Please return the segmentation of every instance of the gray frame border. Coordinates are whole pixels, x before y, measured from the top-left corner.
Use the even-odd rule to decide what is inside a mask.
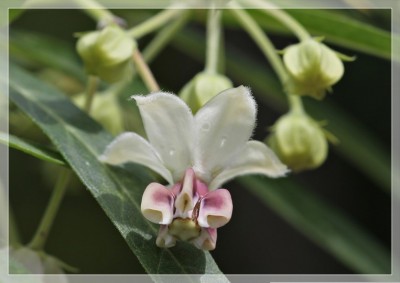
[[[399,219],[400,213],[400,177],[398,173],[400,168],[400,149],[395,146],[400,144],[400,132],[399,128],[400,114],[398,107],[400,103],[400,80],[395,80],[400,78],[400,64],[392,60],[392,145],[391,149],[392,155],[392,263],[392,275],[366,275],[360,274],[356,275],[302,274],[283,275],[277,274],[255,275],[249,274],[243,275],[225,274],[231,282],[400,282],[400,241],[400,223]],[[282,8],[303,8],[327,9],[334,8],[351,9],[355,8],[378,9],[392,9],[392,34],[400,34],[400,0],[301,0],[270,0]],[[8,15],[8,8],[23,8],[24,0],[1,0],[0,7],[0,131],[8,132]],[[99,0],[98,2],[108,8],[152,9],[169,7],[172,3],[176,8],[185,8],[181,3],[186,2],[191,4],[193,8],[206,8],[212,0],[177,0],[173,1],[159,0],[139,0],[135,1],[123,0]],[[8,240],[8,148],[0,145],[0,249]],[[111,282],[115,283],[130,282],[152,282],[150,275],[68,275],[69,282]],[[0,282],[30,282],[30,279],[38,279],[36,275],[8,275],[8,268],[5,269],[2,263],[8,263],[8,258],[1,258],[4,255],[0,253]],[[40,0],[38,4],[28,9],[46,8],[55,9],[76,9],[80,7],[72,0]],[[221,279],[220,275],[193,275],[192,280],[202,282],[217,282]],[[178,275],[151,275],[154,279],[158,278],[163,281],[170,282],[183,282],[183,278]],[[400,58],[400,42],[392,40],[392,58]],[[53,281],[51,275],[45,275],[46,279]],[[258,8],[252,5],[245,8]],[[27,3],[32,3],[32,0],[28,0]]]

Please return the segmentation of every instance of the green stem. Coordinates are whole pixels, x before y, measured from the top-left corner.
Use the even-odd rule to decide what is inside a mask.
[[[294,113],[301,114],[305,114],[305,112],[301,98],[297,95],[290,95],[290,94],[286,97],[288,97],[288,99],[290,107],[290,111]]]
[[[134,37],[132,38],[138,39],[156,30],[165,25],[165,24],[185,11],[186,10],[180,9],[166,9],[151,18],[127,31],[128,35]]]
[[[283,10],[276,7],[270,7],[273,5],[267,1],[263,0],[245,0],[246,3],[255,6],[259,7],[260,11],[275,18],[275,19],[279,21],[295,34],[299,40],[305,40],[310,38],[310,35],[306,29],[295,19]],[[267,4],[270,8],[264,8]]]
[[[51,228],[55,217],[63,198],[66,191],[69,180],[71,175],[71,171],[67,169],[61,169],[63,170],[60,174],[50,200],[43,217],[37,230],[32,240],[28,245],[29,248],[36,250],[42,250],[46,241]]]
[[[90,112],[93,100],[95,94],[97,89],[98,79],[97,77],[89,75],[87,82],[86,95],[86,99],[84,108],[87,113],[89,113]]]
[[[159,86],[152,73],[149,67],[145,61],[141,53],[138,48],[134,49],[132,57],[137,71],[146,85],[147,88],[152,92],[158,91],[160,90]]]
[[[258,45],[261,50],[270,62],[272,67],[278,76],[283,86],[289,80],[289,76],[280,57],[277,53],[275,48],[272,42],[255,21],[239,6],[233,4],[229,4],[232,10],[230,10],[240,23]],[[299,113],[304,113],[304,110],[301,98],[297,96],[288,94],[287,93],[290,109]]]
[[[288,75],[283,64],[281,59],[276,52],[275,48],[270,40],[256,22],[239,6],[232,4],[228,5],[232,8],[230,11],[236,18],[242,26],[249,34],[258,45],[261,50],[267,58],[271,64],[271,65],[278,76],[282,84],[283,84],[287,81]]]
[[[207,39],[206,58],[205,71],[209,73],[216,73],[218,68],[218,62],[219,48],[221,33],[221,10],[214,9],[210,9],[208,13],[207,26]]]
[[[98,22],[101,22],[105,24],[109,24],[114,22],[115,21],[115,17],[114,16],[108,9],[97,2],[93,0],[75,0],[75,2],[79,4],[88,15]]]
[[[161,29],[148,45],[146,47],[143,51],[143,57],[146,62],[152,61],[156,56],[166,45],[171,39],[187,22],[189,18],[190,11],[185,11],[181,16],[172,23]]]

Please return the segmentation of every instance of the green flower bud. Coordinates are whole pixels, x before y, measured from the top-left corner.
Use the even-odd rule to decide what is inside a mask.
[[[309,39],[288,47],[284,50],[283,61],[290,75],[290,79],[286,84],[287,92],[291,94],[302,95],[308,95],[318,99],[324,98],[326,90],[331,90],[331,86],[338,82],[344,74],[344,68],[342,60],[352,60],[352,58],[347,57],[335,52],[324,44],[315,39]]]
[[[117,98],[114,93],[110,92],[96,94],[93,100],[90,113],[93,118],[102,125],[106,129],[110,132],[115,135],[120,133],[124,131],[124,126],[122,110],[119,103]],[[86,100],[86,94],[80,94],[73,98],[73,100],[78,107],[83,108],[85,104]]]
[[[99,31],[89,32],[80,37],[77,43],[77,50],[84,62],[86,70],[89,74],[97,76],[107,82],[112,83],[132,75],[132,65],[131,58],[135,45],[134,41],[126,34],[126,32],[116,25],[110,25]]]
[[[295,172],[319,167],[325,160],[327,156],[328,148],[327,139],[323,130],[318,123],[304,113],[290,112],[289,113],[281,117],[272,128],[273,133],[268,139],[268,143],[282,161],[284,163]]]
[[[179,95],[189,106],[192,109],[193,113],[197,112],[203,105],[213,97],[225,89],[232,88],[233,86],[232,82],[225,76],[220,74],[213,74],[202,72],[195,76],[192,80],[187,83],[180,92]]]

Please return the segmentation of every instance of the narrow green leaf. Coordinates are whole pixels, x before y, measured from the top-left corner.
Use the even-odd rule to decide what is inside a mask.
[[[364,230],[342,213],[332,206],[318,198],[310,192],[294,183],[289,179],[271,180],[271,179],[252,177],[240,178],[240,183],[257,196],[263,202],[285,218],[290,223],[301,231],[308,237],[313,240],[340,260],[360,273],[367,274],[386,274],[391,273],[391,255],[387,250]]]
[[[390,154],[385,148],[377,137],[369,132],[362,124],[339,108],[328,101],[324,101],[324,103],[312,102],[307,103],[306,107],[308,112],[315,118],[328,121],[327,129],[336,135],[341,142],[338,146],[334,146],[333,149],[338,151],[341,155],[358,168],[368,177],[379,185],[383,189],[390,193],[391,187],[391,159]],[[227,74],[240,83],[251,86],[255,93],[259,95],[258,98],[277,111],[282,112],[287,110],[285,94],[276,76],[268,69],[267,65],[250,58],[245,52],[229,47],[226,53]],[[173,41],[175,48],[200,60],[202,60],[203,53],[200,42],[203,40],[199,34],[191,30],[186,29],[177,35]],[[361,146],[359,141],[363,141]]]
[[[285,10],[309,31],[312,36],[323,36],[326,41],[340,46],[390,60],[391,58],[391,33],[355,19],[340,13],[336,10],[306,9],[290,9]],[[248,10],[263,29],[280,34],[294,36],[286,27],[270,16],[258,10]],[[237,23],[227,14],[225,18],[226,22],[229,26],[236,27]],[[397,41],[400,40],[399,35],[394,35],[393,39]],[[400,58],[394,58],[397,60]]]
[[[0,142],[10,147],[18,150],[33,156],[40,159],[54,163],[60,165],[66,165],[62,157],[58,152],[44,146],[40,145],[34,143],[20,138],[13,135],[0,132]]]
[[[21,60],[28,60],[46,67],[54,68],[82,81],[86,78],[82,67],[80,66],[77,54],[73,52],[73,46],[66,42],[46,35],[29,31],[29,32],[18,30],[11,30],[10,35],[9,48],[11,57]]]
[[[169,249],[160,249],[154,244],[158,229],[144,218],[140,211],[140,205],[142,194],[145,188],[152,180],[140,166],[125,166],[125,168],[112,167],[99,162],[98,158],[113,138],[88,116],[73,105],[69,100],[56,90],[44,84],[15,65],[10,65],[10,98],[38,124],[49,137],[101,206],[122,235],[147,272],[154,274],[164,273],[189,274],[221,273],[216,264],[208,252],[204,252],[187,243],[179,243],[176,247]],[[162,281],[161,277],[153,277],[157,281]],[[220,279],[227,282],[226,278],[221,275]]]

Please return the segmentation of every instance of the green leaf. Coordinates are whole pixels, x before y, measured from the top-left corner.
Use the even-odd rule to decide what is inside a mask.
[[[29,31],[29,32],[18,30],[13,30],[10,33],[10,37],[9,48],[11,57],[20,60],[26,60],[31,61],[41,66],[45,66],[63,72],[84,82],[85,76],[82,66],[81,68],[77,54],[73,52],[73,46],[66,42],[46,35]]]
[[[307,110],[314,118],[326,120],[330,123],[326,128],[341,140],[339,145],[332,148],[338,151],[342,156],[362,171],[369,178],[375,182],[383,189],[389,193],[391,189],[391,159],[390,154],[375,135],[371,134],[362,124],[335,105],[326,100],[322,103],[309,101],[306,106]],[[259,95],[259,99],[271,107],[280,112],[287,111],[286,100],[282,87],[275,74],[267,68],[266,64],[252,59],[244,52],[232,48],[226,49],[226,62],[228,75],[233,79],[243,84],[251,86],[255,93]],[[186,29],[177,34],[173,42],[175,47],[181,51],[192,56],[201,61],[203,57],[203,51],[201,47],[202,38],[194,31]],[[363,141],[361,146],[359,141]]]
[[[246,177],[239,180],[244,186],[258,197],[263,202],[282,216],[290,223],[306,235],[339,259],[360,273],[371,274],[387,274],[391,272],[391,255],[387,250],[364,230],[355,223],[350,220],[348,216],[342,213],[332,206],[318,198],[310,192],[294,183],[289,179],[271,180],[271,179],[252,177]]]
[[[326,41],[340,46],[390,60],[391,58],[391,33],[355,19],[340,13],[336,10],[306,9],[289,9],[284,11],[286,11],[308,30],[312,36],[323,36]],[[294,36],[288,29],[279,22],[270,16],[258,10],[248,10],[263,29],[276,33],[286,35]],[[236,27],[237,23],[228,14],[225,18],[228,25]],[[400,37],[397,35],[393,35],[394,40],[399,41]],[[394,58],[398,61],[400,58]]]
[[[44,84],[15,65],[10,65],[10,98],[38,124],[49,137],[98,202],[122,235],[147,272],[154,274],[162,273],[189,274],[221,273],[216,264],[208,252],[202,251],[187,243],[179,243],[176,247],[169,249],[160,249],[155,244],[158,227],[147,221],[141,214],[140,205],[142,194],[145,188],[152,180],[143,168],[139,166],[125,166],[125,168],[112,167],[99,162],[98,158],[107,146],[114,138],[98,124],[72,104],[69,99],[54,89]],[[224,275],[219,275],[222,282],[228,282]],[[161,277],[154,277],[154,281],[162,281]]]
[[[18,150],[33,156],[43,160],[48,161],[60,165],[66,165],[62,157],[58,152],[46,147],[20,138],[13,135],[0,132],[0,142],[10,147]]]

